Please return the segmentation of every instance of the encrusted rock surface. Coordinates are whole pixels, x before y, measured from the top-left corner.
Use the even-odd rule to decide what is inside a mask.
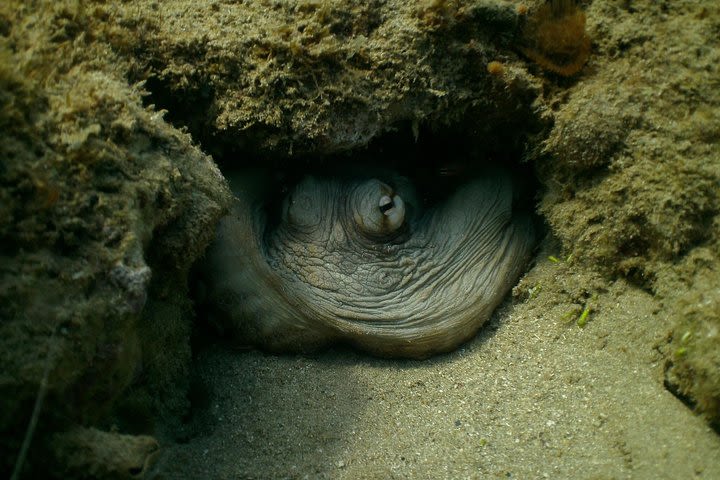
[[[224,179],[210,158],[194,146],[190,137],[167,124],[160,113],[143,105],[141,85],[130,85],[124,76],[127,66],[104,42],[96,41],[92,13],[70,3],[65,4],[9,2],[0,7],[4,30],[0,40],[0,250],[0,397],[1,463],[3,472],[16,459],[37,396],[44,397],[29,463],[41,456],[44,433],[76,423],[93,424],[104,421],[122,392],[131,384],[142,384],[162,408],[181,412],[185,393],[176,387],[187,383],[189,360],[190,302],[185,294],[187,270],[211,239],[213,226],[226,207],[230,197]],[[164,315],[154,314],[161,307]]]

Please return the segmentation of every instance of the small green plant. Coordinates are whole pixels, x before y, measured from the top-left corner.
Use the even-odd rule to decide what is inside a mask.
[[[547,257],[550,262],[555,263],[561,263],[563,262],[570,263],[572,259],[573,254],[569,254],[564,260],[556,256],[552,255],[550,255]]]
[[[587,323],[588,318],[590,313],[591,313],[592,309],[590,306],[586,306],[583,310],[578,318],[576,323],[579,327],[584,328]]]
[[[690,332],[689,330],[684,332],[679,341],[680,345],[675,351],[673,355],[677,358],[681,358],[687,355],[688,351],[686,344],[687,345],[692,336],[691,330]]]
[[[586,326],[589,319],[590,315],[595,309],[594,305],[597,299],[597,294],[593,294],[591,298],[587,301],[583,307],[576,304],[573,308],[565,313],[562,317],[563,323],[569,324],[574,322],[578,327],[582,328]]]

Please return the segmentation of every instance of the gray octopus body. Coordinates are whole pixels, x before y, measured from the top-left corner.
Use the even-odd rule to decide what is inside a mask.
[[[305,352],[336,342],[344,342],[380,356],[420,358],[452,350],[475,334],[516,281],[527,262],[535,239],[529,215],[512,212],[513,186],[509,176],[496,171],[463,185],[446,202],[422,212],[409,180],[392,174],[383,181],[375,179],[320,179],[306,176],[284,200],[279,221],[270,221],[257,190],[258,181],[251,174],[231,181],[236,198],[231,213],[220,222],[216,240],[208,250],[202,274],[209,319],[242,342],[275,351]]]

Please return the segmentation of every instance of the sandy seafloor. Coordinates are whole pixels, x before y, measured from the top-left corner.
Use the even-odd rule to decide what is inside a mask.
[[[652,296],[618,281],[599,299],[585,329],[559,315],[562,305],[506,302],[476,338],[456,352],[423,361],[395,361],[378,359],[348,350],[332,350],[312,356],[277,356],[254,351],[240,351],[215,343],[201,350],[197,358],[201,387],[209,396],[197,401],[192,426],[195,432],[188,442],[165,448],[151,477],[160,479],[311,478],[500,478],[657,479],[720,478],[720,437],[699,417],[662,386],[662,358],[654,346],[662,340],[665,319]],[[548,278],[560,274],[557,265],[541,259],[530,275]]]

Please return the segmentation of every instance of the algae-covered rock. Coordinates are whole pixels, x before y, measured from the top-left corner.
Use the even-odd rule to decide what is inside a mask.
[[[665,300],[666,311],[675,324],[666,347],[665,382],[669,389],[707,418],[716,430],[720,431],[720,291],[720,273],[717,268],[719,245],[713,245],[696,248],[673,268],[663,269],[658,276],[658,289]],[[720,226],[716,223],[713,227],[716,232]]]
[[[716,334],[720,320],[715,297],[719,282],[717,249],[720,202],[720,112],[720,42],[716,34],[720,17],[719,7],[687,0],[666,5],[649,2],[592,2],[587,9],[588,26],[597,51],[583,79],[558,95],[564,97],[555,114],[555,124],[543,143],[538,164],[541,178],[548,188],[539,205],[552,230],[573,258],[613,276],[624,277],[661,298],[668,315],[677,320],[668,354],[670,383],[710,418],[719,418],[720,380],[717,375],[720,337]]]
[[[54,473],[60,478],[89,479],[95,479],[99,478],[121,480],[142,478],[151,466],[159,451],[159,446],[156,440],[152,437],[141,435],[136,436],[105,432],[92,428],[75,428],[69,431],[54,435],[51,441],[51,447],[54,459],[58,466]]]
[[[660,49],[653,39],[663,34],[684,38],[687,44],[711,44],[712,29],[708,18],[699,19],[704,7],[679,1],[673,7],[675,14],[666,16],[654,3],[639,4],[630,11],[617,5],[593,4],[588,13],[600,52],[604,55],[594,74],[570,89],[566,103],[559,109],[554,127],[545,143],[547,161],[542,161],[542,170],[556,181],[549,181],[550,191],[542,200],[542,210],[568,249],[579,257],[589,258],[613,272],[633,277],[637,282],[651,285],[656,261],[667,261],[714,236],[709,222],[719,211],[717,186],[720,173],[718,137],[706,133],[720,129],[719,119],[707,113],[709,108],[720,106],[718,90],[710,87],[718,74],[718,49],[700,48],[690,63],[687,52],[668,47]],[[658,27],[641,31],[636,28],[639,17],[657,19]],[[697,28],[688,28],[688,21],[698,22]],[[695,120],[700,114],[709,124]]]
[[[168,297],[162,300],[177,305],[175,315],[158,318],[151,315],[158,300],[149,291],[158,288],[186,291],[186,270],[212,237],[212,225],[222,213],[229,198],[226,184],[211,160],[194,146],[189,137],[166,124],[160,113],[143,105],[141,85],[130,85],[123,76],[123,64],[103,42],[94,42],[91,15],[78,5],[8,3],[0,7],[0,15],[8,25],[0,39],[0,219],[0,398],[3,471],[14,462],[29,426],[35,398],[45,398],[35,409],[39,411],[38,432],[62,429],[73,423],[93,424],[103,419],[129,384],[140,382],[153,391],[161,404],[175,395],[165,384],[183,380],[189,361],[189,302],[186,297]],[[162,361],[174,365],[174,369],[154,367]],[[43,434],[37,434],[37,443],[42,446]]]
[[[466,1],[426,1],[305,0],[286,2],[265,1],[217,3],[203,7],[185,0],[174,0],[161,5],[138,1],[116,13],[143,39],[127,52],[137,56],[134,74],[140,78],[148,78],[154,101],[170,111],[169,118],[188,127],[212,153],[253,150],[264,155],[325,154],[365,146],[370,140],[402,124],[449,124],[466,117],[466,128],[481,139],[500,143],[498,137],[487,137],[487,131],[502,132],[501,124],[518,133],[536,120],[529,108],[538,86],[521,68],[510,50],[520,16],[511,3],[496,0]],[[490,61],[508,62],[505,74],[494,77],[486,72]]]

